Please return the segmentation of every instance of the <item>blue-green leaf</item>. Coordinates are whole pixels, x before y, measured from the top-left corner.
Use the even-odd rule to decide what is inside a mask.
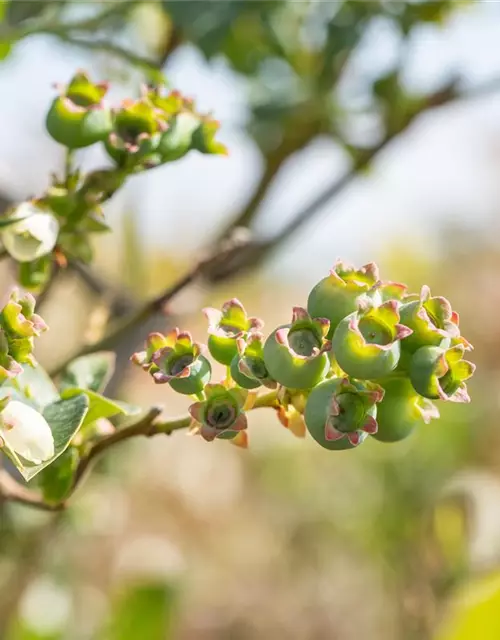
[[[57,459],[67,448],[71,440],[81,427],[88,409],[89,400],[84,394],[79,394],[71,398],[63,400],[59,400],[46,406],[43,412],[43,416],[50,426],[53,435],[55,452],[52,458],[40,464],[33,464],[18,458],[12,460],[25,480],[29,481],[45,468]]]
[[[61,397],[65,399],[71,398],[83,393],[86,395],[89,401],[89,408],[82,426],[90,424],[101,418],[110,418],[118,414],[133,415],[139,411],[136,407],[107,398],[100,394],[90,390],[78,387],[68,387],[61,392]]]
[[[76,358],[66,369],[62,375],[61,384],[61,389],[72,388],[77,387],[100,393],[102,392],[114,372],[116,356],[113,352],[99,352]]]

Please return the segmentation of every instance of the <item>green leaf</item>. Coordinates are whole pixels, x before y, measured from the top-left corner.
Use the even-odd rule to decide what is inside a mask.
[[[76,396],[82,393],[86,395],[89,401],[89,409],[86,415],[82,426],[86,426],[101,418],[109,418],[119,414],[130,415],[137,411],[135,407],[107,398],[100,394],[90,390],[78,387],[68,387],[62,391],[61,396],[65,400]]]
[[[100,638],[107,640],[135,640],[139,638],[147,638],[147,640],[174,640],[174,625],[177,611],[178,593],[177,585],[158,581],[149,581],[144,583],[131,585],[119,592],[113,604],[110,620],[106,631]]]
[[[99,352],[84,356],[74,360],[67,368],[62,375],[61,384],[61,389],[77,387],[99,393],[103,391],[112,375],[115,367],[116,355],[112,352]]]
[[[10,384],[14,387],[20,389],[25,396],[40,409],[53,402],[59,399],[58,391],[47,372],[39,365],[32,367],[24,364],[23,371],[12,383],[7,383],[7,387]]]
[[[51,464],[41,472],[38,476],[44,499],[48,502],[56,504],[64,500],[72,488],[74,476],[78,465],[79,457],[78,451],[74,447],[70,446]]]
[[[34,261],[19,263],[19,270],[18,275],[19,283],[26,289],[33,291],[38,291],[44,287],[50,278],[51,273],[52,259],[51,254]]]
[[[55,454],[51,459],[39,464],[33,464],[21,459],[11,451],[5,451],[9,456],[25,480],[28,481],[35,477],[38,473],[51,464],[67,449],[71,440],[81,427],[88,409],[88,399],[84,394],[80,394],[72,398],[65,400],[59,400],[46,406],[43,412],[44,417],[48,423],[52,431],[54,442]]]

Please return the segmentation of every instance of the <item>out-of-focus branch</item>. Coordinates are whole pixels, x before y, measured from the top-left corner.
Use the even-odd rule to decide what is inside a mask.
[[[0,470],[0,500],[22,504],[37,509],[47,511],[58,511],[63,508],[60,506],[56,506],[46,503],[41,495],[21,485],[4,470]]]
[[[161,434],[170,435],[175,431],[188,428],[193,422],[192,417],[188,414],[179,417],[162,420],[158,419],[162,411],[162,407],[152,406],[145,415],[129,426],[118,430],[95,443],[81,459],[76,470],[71,491],[65,501],[57,504],[51,504],[44,501],[42,497],[17,483],[6,471],[0,470],[0,500],[15,502],[46,511],[60,511],[65,509],[69,500],[81,483],[95,459],[117,444],[138,437],[150,437]],[[277,407],[277,390],[271,390],[256,396],[252,405],[249,410]]]
[[[161,69],[157,61],[135,53],[132,51],[108,40],[101,39],[97,40],[92,40],[74,36],[67,33],[56,33],[57,37],[62,41],[67,43],[84,49],[111,54],[136,67],[140,68],[148,74],[152,74],[156,77],[161,73]]]
[[[95,459],[112,447],[121,442],[138,437],[150,437],[161,434],[170,435],[175,431],[188,428],[194,422],[189,414],[180,417],[163,420],[158,420],[163,408],[154,406],[140,419],[135,423],[117,431],[97,442],[81,460],[76,471],[72,488],[68,500],[78,487],[84,478],[89,468]],[[251,410],[262,408],[272,408],[277,406],[277,390],[262,393],[256,397]]]
[[[321,209],[336,197],[357,178],[360,172],[370,166],[382,151],[396,138],[403,134],[409,125],[420,116],[430,110],[461,100],[471,99],[500,91],[500,78],[496,78],[464,91],[458,91],[455,82],[429,96],[419,109],[409,116],[407,121],[401,129],[390,134],[375,147],[366,151],[360,159],[342,176],[336,179],[321,192],[305,207],[301,210],[274,236],[267,240],[255,240],[247,245],[245,250],[234,256],[232,261],[226,261],[218,268],[214,268],[208,275],[212,282],[222,281],[232,274],[247,269],[263,260],[279,246],[280,246],[319,213]]]
[[[132,311],[136,304],[132,295],[129,294],[120,287],[116,287],[102,278],[97,272],[86,265],[78,261],[70,260],[67,267],[76,274],[90,291],[100,298],[109,301],[110,313],[111,317],[120,317]]]
[[[168,302],[199,278],[203,277],[218,265],[231,260],[233,256],[244,249],[250,241],[248,233],[240,230],[235,230],[232,236],[222,242],[205,258],[197,262],[185,275],[159,295],[151,299],[116,323],[104,337],[97,342],[84,346],[51,372],[51,375],[56,375],[62,372],[74,358],[97,351],[104,350],[114,347],[120,339],[131,332],[137,327],[141,326],[145,321],[156,313],[162,312]]]

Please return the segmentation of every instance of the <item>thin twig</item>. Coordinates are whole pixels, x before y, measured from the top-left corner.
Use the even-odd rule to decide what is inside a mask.
[[[154,420],[161,414],[163,408],[154,406],[139,421],[123,429],[119,429],[112,434],[104,438],[95,444],[86,455],[80,461],[76,471],[72,488],[71,493],[75,490],[80,483],[93,460],[110,447],[125,440],[141,435],[146,436],[150,436],[155,433],[153,425]],[[189,426],[189,421],[188,423],[183,426]]]
[[[166,305],[170,301],[182,291],[199,278],[206,275],[216,265],[232,259],[235,254],[241,251],[249,244],[250,240],[248,233],[236,229],[232,236],[224,241],[206,258],[201,260],[196,264],[181,278],[158,296],[151,299],[135,311],[126,316],[122,320],[117,322],[102,339],[89,345],[85,345],[50,372],[54,376],[62,372],[72,360],[77,357],[98,351],[112,348],[123,336],[128,334],[150,317],[157,313],[162,312]]]
[[[366,169],[393,140],[403,133],[412,122],[429,110],[446,105],[454,101],[471,99],[500,91],[500,78],[496,78],[465,91],[458,92],[454,82],[428,97],[425,104],[410,117],[401,130],[393,132],[378,145],[372,149],[367,151],[363,158],[352,167],[342,176],[336,179],[329,185],[306,206],[298,212],[281,230],[268,240],[257,240],[248,244],[246,248],[237,255],[233,256],[233,260],[222,263],[208,274],[211,281],[216,282],[226,279],[229,275],[246,269],[268,257],[277,247],[287,240],[306,224],[358,177],[361,170]]]
[[[64,508],[62,505],[53,505],[46,503],[41,495],[21,485],[4,470],[0,470],[0,500],[22,504],[37,509],[47,511],[59,511]]]
[[[79,261],[74,260],[70,260],[68,266],[81,280],[89,290],[100,298],[104,298],[109,302],[111,317],[120,317],[126,313],[130,313],[136,304],[132,296],[123,289],[115,286],[105,280],[94,270]]]
[[[62,41],[75,46],[89,50],[108,53],[117,57],[136,67],[142,68],[147,73],[153,75],[155,80],[159,79],[161,71],[156,61],[141,55],[137,54],[130,50],[108,40],[89,40],[73,36],[65,33],[54,34]]]

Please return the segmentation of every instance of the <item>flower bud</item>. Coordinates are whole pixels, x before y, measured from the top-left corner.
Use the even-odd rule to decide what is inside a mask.
[[[423,423],[427,424],[434,418],[439,418],[439,411],[431,401],[417,394],[409,380],[403,377],[399,377],[382,382],[385,393],[384,398],[377,408],[378,431],[372,437],[382,442],[394,442],[402,440],[410,435],[416,427]]]
[[[54,100],[48,113],[46,121],[46,126],[49,133],[56,141],[71,149],[83,148],[105,139],[111,130],[111,117],[110,110],[103,104],[103,99],[107,91],[107,84],[93,84],[85,73],[79,72],[74,77],[59,97]]]
[[[263,323],[260,319],[253,317],[248,317],[245,309],[240,301],[235,298],[224,303],[221,311],[211,308],[205,308],[203,311],[209,322],[208,333],[209,331],[208,347],[211,354],[215,360],[222,364],[229,366],[234,357],[238,355],[238,350],[237,341],[247,335],[250,331],[259,329],[263,327]]]
[[[247,396],[247,391],[238,388],[228,389],[220,384],[208,384],[205,388],[206,400],[195,403],[189,407],[189,412],[197,424],[196,429],[206,441],[211,441],[216,438],[230,439],[234,437],[241,431],[247,429],[247,419],[243,409]]]
[[[177,327],[166,336],[156,333],[150,335],[146,344],[146,350],[133,355],[131,360],[150,373],[157,384],[169,383],[172,389],[179,393],[189,395],[200,393],[211,378],[211,366],[209,361],[201,354],[202,348],[200,344],[194,343],[189,332],[180,332]]]
[[[397,302],[393,300],[385,303],[378,307],[368,305],[360,307],[359,311],[352,313],[342,320],[335,331],[332,342],[334,351],[338,364],[348,375],[361,379],[374,379],[384,377],[397,367],[400,356],[400,340],[411,334],[411,329],[400,324]]]
[[[426,398],[433,399],[449,400],[455,402],[470,402],[465,382],[472,376],[475,370],[475,365],[463,359],[465,348],[460,344],[448,349],[430,346],[423,347],[417,350],[413,356],[410,365],[410,377],[413,387],[418,393]]]
[[[34,409],[26,404],[14,400],[9,402],[0,414],[0,442],[14,453],[35,464],[39,464],[54,457],[54,441],[51,429],[44,417]]]
[[[5,248],[12,257],[19,262],[31,262],[52,252],[56,244],[59,231],[59,225],[55,217],[34,203],[29,201],[19,205],[13,214],[21,219],[2,230],[1,238]]]
[[[357,309],[360,296],[366,295],[378,281],[378,267],[373,263],[368,264],[357,270],[352,265],[347,265],[338,260],[328,276],[315,285],[309,295],[307,309],[311,316],[326,318],[330,321],[330,329],[327,337],[331,338],[337,326],[343,318]]]
[[[264,359],[266,367],[272,378],[285,387],[297,389],[310,389],[323,379],[329,368],[329,360],[326,352],[330,350],[331,344],[325,338],[329,328],[329,321],[322,318],[312,319],[305,309],[296,306],[293,311],[292,323],[278,328],[268,337],[264,347]]]
[[[277,384],[271,377],[265,365],[263,347],[263,335],[259,332],[255,331],[250,333],[246,340],[242,338],[237,341],[238,354],[233,359],[231,363],[231,375],[234,381],[240,386],[247,389],[254,389],[262,385],[271,388],[276,388]]]
[[[365,440],[368,434],[372,435],[377,432],[377,404],[381,402],[384,396],[384,390],[377,384],[352,380],[346,377],[326,380],[314,388],[309,395],[305,409],[305,420],[308,431],[317,442],[326,449],[335,450],[349,449],[357,446]]]

